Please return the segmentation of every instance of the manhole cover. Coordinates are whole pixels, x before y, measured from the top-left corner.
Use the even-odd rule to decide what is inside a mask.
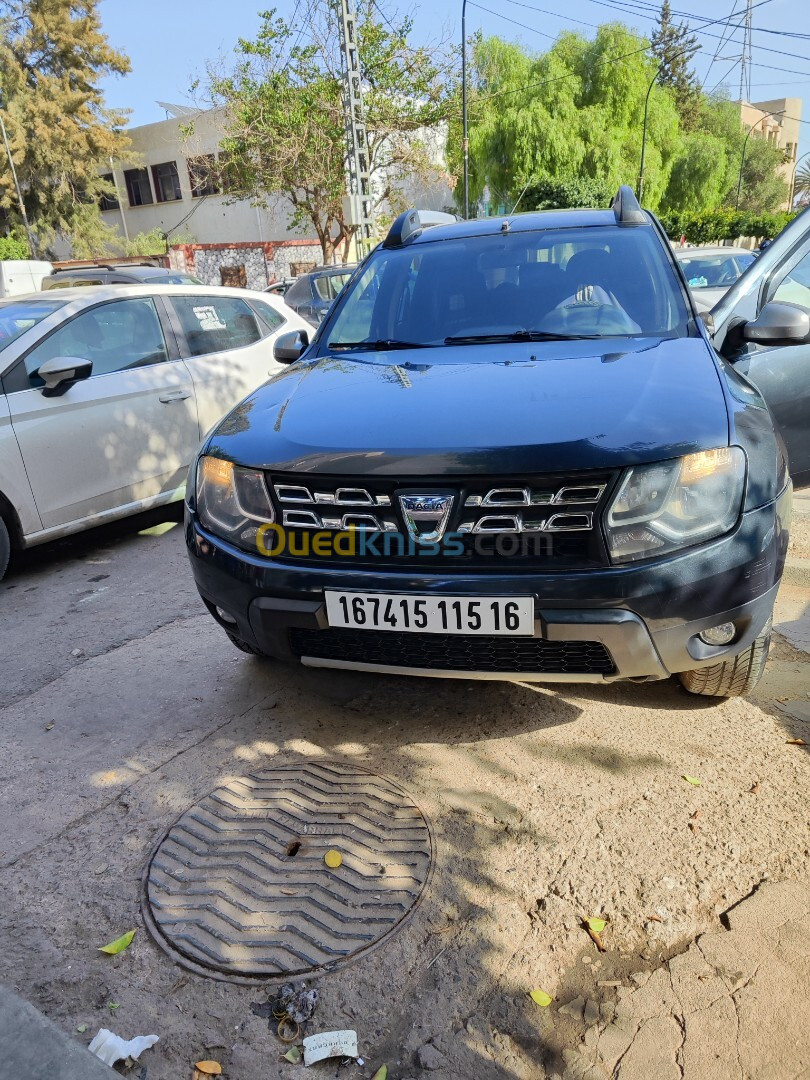
[[[180,963],[237,978],[269,978],[329,969],[371,948],[394,930],[415,905],[426,882],[431,863],[432,845],[428,824],[413,801],[389,779],[340,763],[308,763],[254,772],[212,792],[173,825],[156,849],[145,872],[144,916],[160,944]],[[324,854],[333,849],[341,853],[342,864],[333,870],[324,863]]]

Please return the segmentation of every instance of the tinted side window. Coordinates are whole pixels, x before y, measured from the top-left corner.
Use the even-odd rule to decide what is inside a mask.
[[[312,299],[310,278],[301,278],[292,284],[285,294],[285,300],[289,303],[299,303],[306,302]]]
[[[285,324],[286,319],[275,310],[270,304],[259,301],[252,301],[252,305],[261,320],[267,327],[272,334]]]
[[[257,342],[262,336],[255,314],[244,300],[232,297],[211,296],[194,296],[172,297],[171,301],[179,317],[188,344],[190,356],[197,356],[244,347]]]
[[[124,300],[98,306],[84,312],[55,331],[26,355],[24,362],[29,376],[34,376],[42,362],[57,356],[76,356],[93,361],[92,375],[96,376],[145,365],[168,361],[168,356],[161,326],[152,300],[147,298]],[[41,385],[38,379],[31,379],[31,385]]]

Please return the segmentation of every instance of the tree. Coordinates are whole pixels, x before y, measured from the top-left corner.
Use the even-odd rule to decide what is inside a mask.
[[[130,142],[120,130],[126,115],[106,109],[98,80],[109,73],[123,74],[129,70],[128,58],[110,46],[100,27],[96,0],[0,0],[0,103],[27,212],[39,250],[45,249],[56,233],[90,229],[91,234],[98,232],[95,208],[101,194],[114,194],[98,171],[112,157],[121,158]],[[16,199],[10,170],[3,154],[0,158],[0,211],[9,225],[19,224]]]
[[[696,127],[700,111],[700,90],[695,76],[690,67],[691,59],[700,48],[697,38],[685,23],[678,23],[673,20],[669,0],[663,0],[659,14],[657,26],[651,37],[651,52],[660,66],[659,82],[673,90],[675,101],[682,127],[687,130],[692,130]]]
[[[264,205],[281,196],[291,207],[291,226],[310,226],[318,236],[326,263],[338,252],[347,260],[354,229],[344,216],[343,197],[346,193],[344,116],[341,67],[335,11],[329,0],[311,0],[299,27],[265,11],[255,41],[239,40],[237,65],[230,74],[209,70],[208,89],[211,103],[226,108],[226,135],[220,150],[220,167],[228,178],[229,197]],[[451,86],[449,57],[439,49],[413,48],[409,43],[412,19],[386,15],[376,0],[359,0],[356,13],[359,61],[366,109],[370,171],[375,205],[389,214],[398,208],[399,185],[427,179],[441,170],[433,140],[443,121]]]
[[[794,183],[794,197],[799,196],[798,200],[801,205],[805,205],[810,199],[810,164],[806,164],[799,168],[796,172]]]
[[[485,189],[511,207],[526,185],[574,184],[588,179],[615,191],[620,183],[636,184],[640,158],[644,100],[656,67],[645,53],[645,40],[620,24],[601,25],[592,41],[577,33],[564,32],[546,53],[532,56],[521,47],[492,37],[473,40],[470,85],[470,188],[473,201],[480,201]],[[667,182],[671,160],[678,146],[678,120],[671,92],[655,85],[650,95],[645,180],[645,203],[657,206]],[[451,130],[450,162],[454,170],[460,169],[460,142],[457,123]]]

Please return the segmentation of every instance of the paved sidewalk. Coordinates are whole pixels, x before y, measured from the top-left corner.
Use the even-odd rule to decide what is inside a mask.
[[[34,1007],[7,988],[0,986],[0,1076],[9,1080],[108,1080],[116,1074],[110,1067],[91,1054],[75,1039],[70,1037]]]
[[[581,1048],[562,1051],[567,1065],[562,1080],[734,1080],[796,1080],[810,1076],[810,1042],[807,1038],[807,1003],[810,992],[810,936],[806,927],[810,912],[810,886],[797,882],[766,883],[730,910],[725,918],[728,928],[702,935],[683,953],[652,973],[634,976],[637,988],[621,987],[614,1006],[597,1006],[580,998],[562,1007],[563,1012],[581,1019],[584,1030]]]

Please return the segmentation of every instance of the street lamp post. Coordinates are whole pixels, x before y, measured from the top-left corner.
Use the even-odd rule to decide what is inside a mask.
[[[638,185],[638,198],[640,203],[643,197],[643,181],[645,164],[648,115],[649,101],[652,89],[668,61],[664,61],[658,68],[655,74],[649,84],[646,94],[645,101],[643,127],[641,155]]]
[[[466,22],[466,12],[467,0],[462,0],[462,115],[463,137],[463,179],[464,213],[465,220],[469,218],[469,149],[467,95],[467,65],[466,61],[467,51]]]
[[[746,134],[743,145],[740,164],[735,205],[735,212],[739,210],[744,165],[746,154],[748,141],[757,126],[772,116],[777,115],[783,115],[785,110],[775,110],[767,114],[757,121],[751,126]]]

